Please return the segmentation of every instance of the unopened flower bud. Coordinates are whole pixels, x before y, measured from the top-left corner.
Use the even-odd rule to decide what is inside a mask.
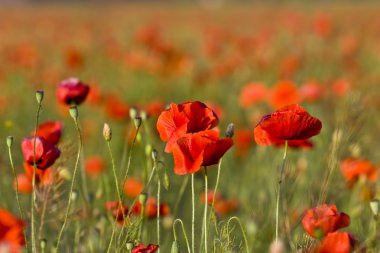
[[[13,136],[8,136],[6,140],[6,141],[8,148],[11,148],[13,144],[14,139]]]
[[[128,242],[126,245],[127,250],[130,251],[133,249],[134,245],[132,242]]]
[[[75,120],[78,118],[78,110],[77,106],[73,105],[75,106],[71,106],[69,109],[70,116]]]
[[[43,90],[40,90],[36,91],[36,99],[39,105],[40,104],[41,104],[43,100],[44,96],[44,92]]]
[[[377,216],[378,215],[380,202],[378,199],[374,199],[370,201],[370,207],[372,212],[374,216]]]
[[[147,194],[145,193],[140,193],[139,198],[138,199],[140,204],[143,206],[145,205],[147,198]]]
[[[137,114],[137,109],[133,107],[131,109],[130,107],[129,114],[130,118],[132,119],[136,118]]]
[[[140,116],[143,121],[148,119],[148,115],[149,116],[147,112],[145,111],[141,111],[139,115],[140,115]]]
[[[74,192],[73,190],[70,197],[72,201],[76,201],[78,198],[78,192],[74,190]]]
[[[227,127],[225,134],[226,137],[228,138],[232,138],[234,134],[234,124],[232,123],[230,123]]]
[[[179,246],[177,241],[174,241],[171,248],[171,253],[179,253]]]
[[[166,173],[166,169],[164,172],[164,176],[163,185],[165,189],[165,190],[169,190],[170,186],[170,182],[168,174]]]
[[[153,149],[151,155],[152,153],[152,157],[153,161],[157,161],[158,157],[158,151],[155,149]]]
[[[112,137],[112,131],[110,127],[107,123],[104,123],[103,131],[103,135],[105,139],[107,142],[111,141]]]
[[[133,119],[134,124],[136,129],[139,129],[142,123],[142,121],[141,117],[137,116]]]
[[[47,240],[45,239],[41,239],[40,244],[41,250],[44,250],[46,248]]]
[[[72,176],[70,172],[67,168],[62,168],[62,166],[59,170],[58,174],[59,178],[61,178],[65,180],[69,181],[71,180]]]

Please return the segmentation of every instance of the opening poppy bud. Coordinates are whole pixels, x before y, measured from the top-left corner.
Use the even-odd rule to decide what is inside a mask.
[[[229,124],[228,124],[225,134],[226,137],[228,138],[232,138],[234,134],[234,125],[235,124],[231,123]]]
[[[148,113],[144,111],[141,111],[140,114],[141,119],[144,120],[148,119]]]
[[[372,199],[374,200],[370,201],[370,207],[372,212],[375,217],[377,217],[379,210],[379,203],[380,205],[379,201],[380,202],[378,199]]]
[[[158,157],[158,151],[155,149],[153,149],[151,155],[152,153],[152,157],[153,161],[157,161]]]
[[[111,141],[112,137],[112,131],[110,127],[107,123],[104,123],[103,131],[103,135],[105,139],[107,142]]]
[[[142,123],[142,121],[141,117],[137,116],[133,119],[134,124],[136,129],[139,129]]]
[[[131,109],[130,107],[129,114],[130,118],[133,119],[137,117],[137,109],[133,107]]]
[[[174,241],[172,245],[171,252],[172,253],[179,253],[180,251],[179,250],[179,246],[177,242],[178,241]]]
[[[130,251],[133,249],[134,245],[134,244],[130,242],[129,241],[126,245],[127,250]]]
[[[145,205],[147,198],[147,194],[146,193],[142,193],[140,194],[138,200],[139,198],[139,202],[141,205]]]
[[[71,106],[69,109],[70,116],[75,120],[78,118],[78,111],[77,106]]]
[[[6,142],[9,149],[13,144],[14,139],[13,136],[8,136],[6,140]]]
[[[45,239],[41,239],[40,244],[41,250],[44,250],[46,248],[47,240]]]
[[[44,95],[44,91],[40,90],[36,91],[36,99],[39,105],[40,104],[41,104],[43,100]]]

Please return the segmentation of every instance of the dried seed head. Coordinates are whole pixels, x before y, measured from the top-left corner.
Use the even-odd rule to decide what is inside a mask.
[[[40,90],[36,91],[36,99],[39,105],[40,104],[41,104],[43,100],[44,96],[44,92],[43,90]]]
[[[112,131],[110,127],[107,123],[104,123],[103,131],[103,135],[105,139],[107,142],[111,141],[112,137]]]

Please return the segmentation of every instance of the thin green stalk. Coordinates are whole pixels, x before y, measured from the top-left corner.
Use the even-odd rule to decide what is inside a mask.
[[[131,160],[133,153],[134,147],[136,143],[136,141],[140,128],[140,126],[136,128],[136,132],[133,139],[131,147],[129,153],[127,166],[125,170],[125,172],[123,177],[123,181],[124,183],[127,178],[128,174],[131,164]]]
[[[182,230],[186,244],[187,245],[188,253],[191,253],[190,247],[187,235],[185,230],[184,225],[181,219],[176,219],[173,223],[173,230],[174,240],[178,242],[175,228],[177,222],[179,222],[181,224],[182,228]]]
[[[283,159],[280,171],[279,179],[278,183],[278,187],[276,205],[276,225],[275,236],[275,240],[278,241],[279,220],[279,209],[281,190],[281,186],[282,184],[284,171],[286,159],[288,146],[288,142],[286,139],[285,144]]]
[[[204,234],[204,245],[205,251],[206,253],[208,252],[207,237],[208,239],[207,232],[207,217],[208,199],[208,181],[207,168],[205,165],[204,170],[205,188],[205,199],[204,212],[203,229],[204,230],[202,234]]]
[[[247,239],[246,234],[239,218],[235,216],[234,216],[230,218],[227,223],[228,240],[228,246],[230,243],[230,223],[232,220],[236,220],[238,223],[240,227],[240,229],[242,233],[245,244],[246,250],[247,253],[250,253]]]
[[[191,174],[191,179],[192,197],[192,252],[195,253],[195,198],[194,181],[194,174],[195,173]]]
[[[31,210],[31,226],[32,248],[32,252],[37,252],[36,246],[35,233],[35,213],[34,208],[35,210],[36,192],[36,178],[35,180],[37,167],[36,162],[36,149],[37,131],[38,129],[40,112],[42,107],[42,103],[40,102],[39,101],[36,116],[36,122],[34,135],[33,146],[33,166],[32,185],[32,189]]]
[[[144,219],[145,207],[145,203],[141,203],[141,207],[140,218],[141,219],[138,232],[138,237],[137,235],[138,240],[142,241],[140,240],[142,240],[141,236],[144,223]]]
[[[77,171],[80,159],[81,152],[83,144],[81,131],[80,130],[77,119],[74,118],[74,121],[76,129],[78,134],[79,146],[76,160],[74,169],[73,176],[69,193],[68,205],[67,206],[65,215],[64,222],[59,233],[57,241],[56,251],[59,252],[59,249],[62,235],[66,225],[68,218],[71,205],[72,201],[72,194],[74,187]]]
[[[15,170],[12,156],[11,147],[12,146],[8,145],[8,153],[11,167],[14,178],[15,184],[15,192],[17,204],[21,219],[24,220],[25,216],[19,200],[18,183],[17,176]],[[29,250],[28,246],[27,237],[25,233],[23,233],[24,234],[25,242],[26,249]],[[24,229],[23,230],[24,232]]]
[[[157,183],[157,244],[160,245],[160,196],[161,184],[159,176],[157,175],[158,182]],[[160,253],[160,249],[158,249],[158,253]]]

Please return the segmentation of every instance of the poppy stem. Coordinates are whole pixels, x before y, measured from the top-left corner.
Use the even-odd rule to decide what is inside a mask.
[[[159,176],[157,171],[157,174],[157,207],[157,245],[160,245],[160,198],[161,184]],[[160,253],[160,248],[158,248],[158,253]]]
[[[74,187],[76,176],[81,155],[82,148],[83,144],[82,135],[79,126],[77,118],[73,118],[78,135],[79,148],[78,149],[77,156],[74,168],[73,175],[73,176],[70,189],[68,202],[65,215],[64,221],[58,236],[56,247],[56,252],[60,252],[59,249],[61,240],[68,218],[71,205],[72,201],[72,195]]]
[[[204,219],[203,223],[204,235],[205,253],[207,253],[208,249],[207,251],[207,217],[208,199],[208,179],[207,170],[207,166],[205,166],[204,169],[205,175],[204,173],[205,185],[205,198],[204,215]]]
[[[38,107],[36,115],[36,122],[34,135],[33,146],[33,169],[32,186],[32,190],[31,211],[31,228],[32,252],[37,252],[36,246],[35,233],[35,213],[34,208],[35,210],[36,192],[36,178],[35,180],[37,167],[36,162],[36,147],[37,131],[38,129],[40,112],[42,107],[42,101],[38,102]]]
[[[191,253],[190,247],[187,235],[185,230],[184,225],[181,219],[176,219],[173,223],[173,231],[174,239],[177,243],[178,239],[177,241],[177,236],[175,227],[178,222],[181,224],[182,230],[185,240],[188,251],[188,253]]]
[[[195,253],[195,198],[194,181],[194,173],[191,174],[191,179],[192,197],[192,252]]]
[[[288,145],[288,140],[285,140],[285,145],[283,159],[282,164],[280,169],[280,173],[278,183],[278,187],[276,205],[276,225],[275,236],[275,240],[278,241],[279,220],[279,209],[281,190],[281,186],[282,184],[284,171],[287,153]]]
[[[12,156],[11,147],[12,146],[8,145],[8,153],[11,167],[15,182],[15,192],[17,204],[19,211],[21,219],[24,220],[25,215],[23,210],[20,204],[19,198],[18,183],[17,176],[15,170]],[[24,235],[26,247],[28,249],[27,237],[25,233],[23,233]],[[13,137],[9,137],[7,138],[12,138],[13,140]],[[23,230],[24,232],[24,229]]]

